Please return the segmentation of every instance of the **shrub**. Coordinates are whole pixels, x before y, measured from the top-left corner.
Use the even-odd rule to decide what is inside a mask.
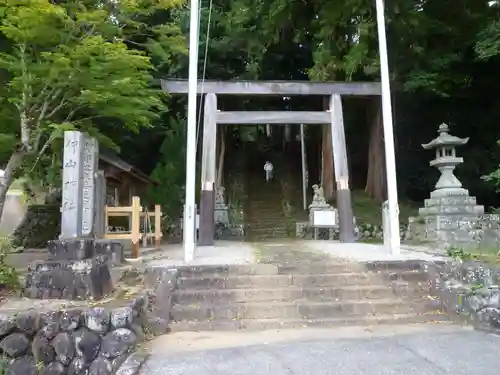
[[[3,237],[0,240],[0,288],[15,289],[19,287],[20,285],[19,275],[16,269],[6,264],[5,260],[8,253],[12,252],[13,247],[9,238]]]
[[[60,223],[61,217],[60,210],[60,206],[56,204],[52,205],[47,204],[45,205],[33,205],[29,206],[24,219],[12,235],[12,245],[17,248],[23,249],[28,248],[45,248],[48,241],[56,239],[60,232]]]

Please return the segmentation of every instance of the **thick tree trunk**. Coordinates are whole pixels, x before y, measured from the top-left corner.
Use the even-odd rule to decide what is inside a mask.
[[[369,119],[370,123],[370,127],[368,159],[368,167],[365,191],[372,198],[380,203],[387,199],[385,160],[385,154],[382,117],[380,99],[378,98],[370,103]]]
[[[0,219],[3,214],[4,205],[7,193],[14,179],[14,174],[17,169],[21,166],[24,156],[24,152],[20,150],[16,150],[12,154],[4,171],[4,175],[3,179],[0,183]]]
[[[331,124],[322,125],[322,157],[321,180],[325,198],[328,201],[335,199],[335,193],[336,191],[334,182],[335,178],[334,170],[333,147],[332,141]],[[323,103],[324,110],[329,110],[329,98],[324,98]]]
[[[225,136],[225,126],[219,126],[217,133],[219,140],[219,150],[217,169],[217,176],[216,187],[218,187],[222,186],[223,182],[224,167],[224,163],[226,147]]]

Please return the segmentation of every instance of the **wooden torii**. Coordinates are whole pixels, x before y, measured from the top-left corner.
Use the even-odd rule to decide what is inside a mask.
[[[212,246],[214,242],[215,229],[214,216],[215,206],[216,150],[217,124],[245,125],[278,124],[331,124],[331,131],[333,150],[334,168],[337,192],[336,197],[339,215],[340,237],[341,242],[354,242],[353,214],[349,181],[349,174],[341,96],[381,96],[380,82],[355,82],[351,83],[337,82],[283,81],[206,81],[198,83],[198,94],[205,95],[204,108],[200,208],[199,246]],[[329,96],[329,111],[219,111],[217,107],[217,95],[270,95],[279,96],[310,95]],[[162,89],[171,94],[188,94],[188,80],[161,80]]]

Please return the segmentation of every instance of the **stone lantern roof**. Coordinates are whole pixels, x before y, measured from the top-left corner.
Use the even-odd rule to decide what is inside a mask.
[[[469,138],[460,138],[453,136],[449,134],[449,128],[447,124],[444,123],[439,126],[438,130],[439,136],[426,144],[422,144],[422,147],[427,150],[432,149],[439,148],[437,147],[456,146],[465,145],[469,140]]]

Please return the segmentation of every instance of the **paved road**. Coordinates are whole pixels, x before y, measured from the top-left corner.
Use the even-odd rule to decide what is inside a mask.
[[[214,349],[197,350],[195,345],[189,350],[167,350],[169,341],[172,346],[176,344],[176,339],[168,340],[167,337],[152,350],[152,355],[142,368],[141,375],[297,375],[401,375],[439,375],[443,374],[464,375],[497,375],[500,370],[500,337],[459,327],[444,330],[430,326],[425,329],[397,332],[353,335],[349,337],[333,334],[310,335],[302,339],[297,335],[286,342],[271,342],[267,344],[245,345],[245,338],[236,346]]]

